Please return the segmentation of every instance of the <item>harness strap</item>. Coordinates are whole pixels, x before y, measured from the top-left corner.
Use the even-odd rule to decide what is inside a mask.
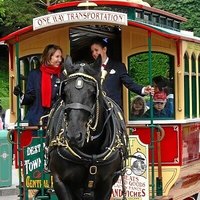
[[[106,125],[111,116],[112,113],[114,113],[109,110],[109,114],[107,116],[105,121],[104,122],[102,129],[100,133],[96,135],[95,136],[91,135],[91,141],[92,141],[100,137],[103,132]]]
[[[86,105],[85,105],[78,103],[73,103],[69,104],[67,104],[66,103],[65,110],[70,109],[78,109],[76,110],[82,109],[88,111],[90,113],[94,112],[93,111],[93,109]]]
[[[97,155],[92,155],[92,163],[89,168],[88,178],[87,183],[87,187],[84,193],[84,200],[91,199],[91,200],[94,199],[94,190],[96,183],[96,177],[98,169],[97,165],[95,165],[95,164],[97,160]]]

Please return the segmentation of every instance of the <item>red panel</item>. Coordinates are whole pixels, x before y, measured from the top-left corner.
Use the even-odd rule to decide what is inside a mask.
[[[154,134],[155,140],[154,138],[155,143],[154,150],[155,163],[157,164],[158,163],[159,151],[160,153],[162,165],[181,165],[182,160],[180,159],[181,157],[182,149],[180,133],[179,126],[164,126],[166,127],[161,127],[163,128],[165,133],[164,137],[160,143],[160,146],[157,138],[158,132],[157,134],[158,129],[156,127],[154,130]],[[135,135],[139,135],[140,140],[144,143],[150,145],[151,137],[151,129],[149,128],[142,127],[138,127],[133,130],[133,134]],[[151,150],[149,150],[149,162],[151,162]]]
[[[19,146],[21,149],[20,155],[20,159],[21,161],[24,160],[23,157],[23,153],[22,148],[26,146],[29,146],[32,140],[32,131],[30,130],[25,130],[21,132],[20,137]],[[20,167],[18,165],[18,160],[19,162],[17,147],[18,149],[17,142],[17,132],[15,129],[14,134],[14,142],[15,142],[14,146],[15,162],[15,166],[16,168]]]

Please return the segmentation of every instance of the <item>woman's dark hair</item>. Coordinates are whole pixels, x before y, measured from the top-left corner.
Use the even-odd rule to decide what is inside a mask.
[[[92,44],[97,44],[101,46],[103,48],[108,46],[108,38],[96,37],[92,39],[90,46],[94,45]]]
[[[153,79],[153,81],[157,86],[159,90],[160,91],[164,91],[168,96],[169,92],[169,80],[166,78],[160,75],[161,76],[155,76]]]

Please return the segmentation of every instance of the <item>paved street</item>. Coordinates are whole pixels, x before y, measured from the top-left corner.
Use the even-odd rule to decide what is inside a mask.
[[[0,200],[17,200],[17,198],[18,200],[17,195],[13,195],[11,196],[0,196]]]

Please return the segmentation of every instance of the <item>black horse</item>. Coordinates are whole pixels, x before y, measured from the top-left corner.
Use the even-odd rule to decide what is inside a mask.
[[[60,95],[61,97],[53,107],[51,111],[47,128],[47,132],[49,136],[49,167],[53,176],[54,189],[59,200],[80,200],[84,199],[99,200],[109,200],[111,196],[113,184],[117,181],[124,168],[124,161],[127,154],[126,148],[127,140],[124,121],[120,108],[102,92],[100,81],[101,67],[101,58],[98,58],[96,62],[92,64],[82,63],[73,64],[69,56],[65,62],[65,68],[67,72],[67,76],[60,86]]]

